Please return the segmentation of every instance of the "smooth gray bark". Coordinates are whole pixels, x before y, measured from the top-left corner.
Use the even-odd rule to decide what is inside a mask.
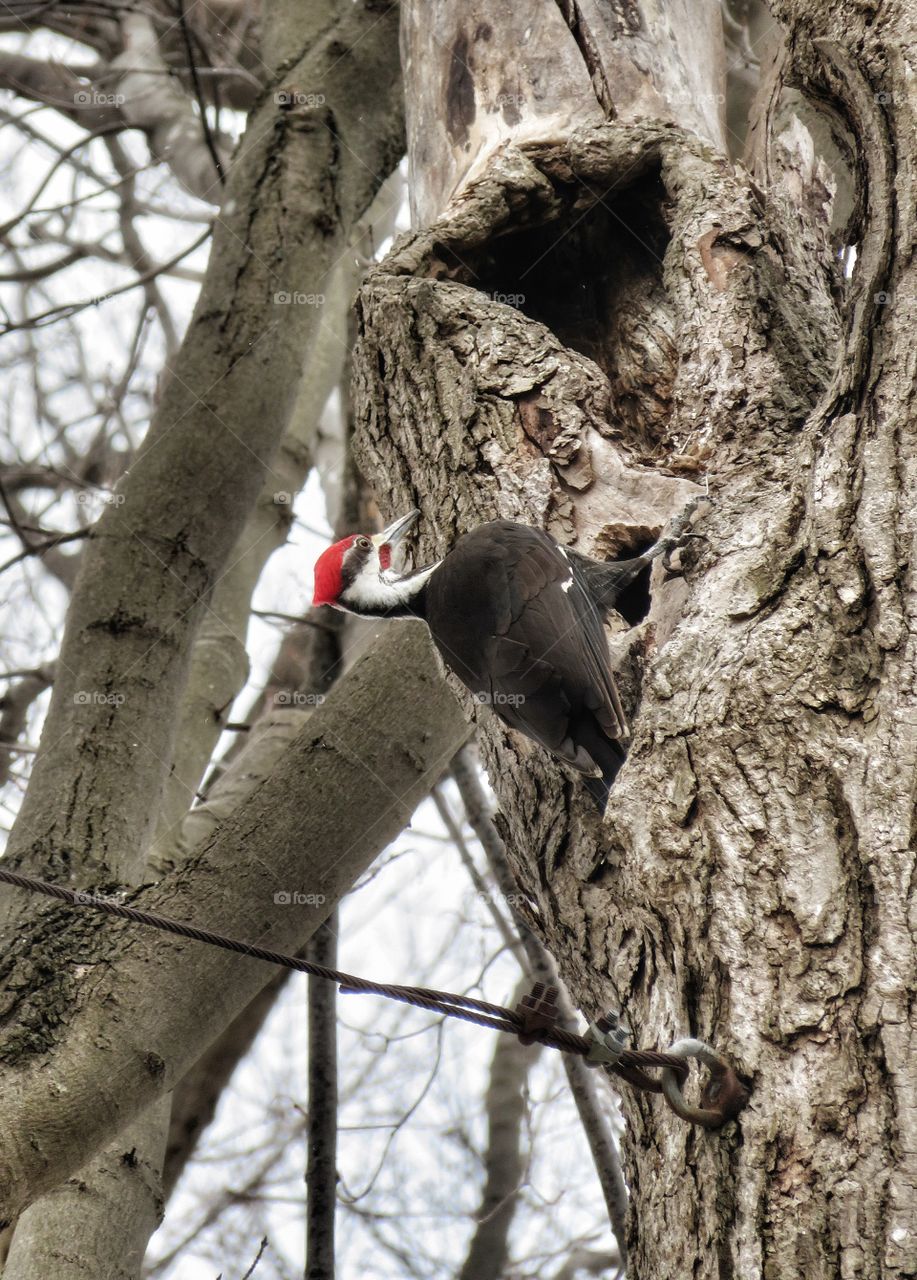
[[[324,89],[319,108],[286,102],[273,84],[255,109],[231,175],[202,295],[145,443],[118,491],[124,502],[111,505],[94,530],[76,582],[50,710],[25,802],[10,841],[9,855],[18,865],[63,879],[130,882],[140,879],[170,766],[194,633],[266,474],[295,402],[304,358],[321,324],[319,308],[294,302],[306,291],[318,297],[376,190],[399,155],[401,134],[395,15],[389,6],[343,6],[340,18],[313,43],[314,32],[292,26],[275,39],[289,50],[284,74],[303,75]],[[136,1272],[149,1231],[161,1208],[161,1194],[113,1147],[59,1194],[53,1206],[37,1206],[15,1233],[5,1272],[13,1279],[52,1268],[59,1277],[90,1271],[99,1278],[102,1257],[119,1277],[126,1264]],[[30,943],[4,955],[1,1019],[7,1032],[29,986],[41,1006],[38,1041],[68,1021],[74,1009],[73,972],[61,957],[52,984],[44,981],[49,950],[48,919],[12,897],[3,901],[8,932]],[[136,1166],[152,1171],[162,1159],[162,1116],[123,1138]],[[112,1239],[117,1222],[96,1196],[89,1207],[80,1203],[81,1187],[99,1188],[119,1182],[131,1240]],[[122,1124],[117,1104],[97,1135],[70,1145],[64,1178]],[[3,1042],[2,1057],[27,1079],[37,1045],[15,1031]],[[87,1255],[58,1253],[68,1216],[82,1220]],[[357,74],[380,108],[369,128],[353,78]],[[40,1126],[34,1114],[22,1130],[41,1148]],[[4,1196],[20,1194],[0,1176]]]
[[[382,849],[404,826],[465,738],[468,728],[457,702],[442,681],[428,637],[419,624],[389,628],[333,690],[266,781],[222,825],[187,866],[133,896],[136,904],[287,952],[296,951]],[[15,1006],[7,1012],[0,1064],[5,1123],[0,1138],[0,1221],[11,1219],[25,1205],[75,1172],[91,1151],[112,1138],[181,1077],[219,1033],[269,980],[271,971],[264,964],[99,917],[52,907],[42,912],[45,971],[57,978],[45,988],[14,988]],[[22,936],[11,945],[10,965],[31,954],[35,937]]]

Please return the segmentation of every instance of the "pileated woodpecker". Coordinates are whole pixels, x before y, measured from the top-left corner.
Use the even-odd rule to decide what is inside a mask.
[[[626,721],[611,670],[602,617],[622,592],[658,555],[667,555],[679,541],[689,512],[678,519],[679,528],[635,558],[605,564],[560,547],[545,531],[504,520],[487,523],[461,536],[444,559],[417,571],[400,575],[392,569],[392,554],[420,514],[415,509],[376,535],[353,534],[329,547],[316,562],[313,605],[327,605],[365,617],[424,619],[442,658],[480,702],[488,703],[506,724],[528,736],[583,775],[585,784],[603,812],[611,785],[625,757]]]

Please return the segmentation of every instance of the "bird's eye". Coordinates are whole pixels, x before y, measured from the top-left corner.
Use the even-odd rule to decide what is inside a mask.
[[[365,536],[361,536],[356,539],[356,544],[360,549],[367,550],[371,547],[371,542],[369,538]]]

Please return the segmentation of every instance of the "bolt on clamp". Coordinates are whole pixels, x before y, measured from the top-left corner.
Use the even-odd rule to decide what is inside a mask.
[[[585,1060],[588,1066],[613,1066],[617,1064],[631,1034],[630,1030],[620,1022],[617,1012],[609,1011],[606,1015],[589,1024],[588,1034],[592,1042]]]

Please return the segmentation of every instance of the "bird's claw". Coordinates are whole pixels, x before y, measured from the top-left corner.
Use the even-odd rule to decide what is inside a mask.
[[[660,557],[662,566],[667,578],[682,577],[685,571],[672,563],[673,554],[684,547],[689,540],[704,538],[703,534],[693,532],[689,528],[693,516],[701,504],[711,502],[705,494],[698,494],[691,498],[682,510],[670,523],[669,533],[660,540]]]
[[[690,532],[685,532],[672,541],[664,550],[661,557],[661,564],[668,577],[684,577],[684,568],[672,563],[672,556],[677,552],[683,549],[687,542],[691,540],[703,540],[704,535]]]

